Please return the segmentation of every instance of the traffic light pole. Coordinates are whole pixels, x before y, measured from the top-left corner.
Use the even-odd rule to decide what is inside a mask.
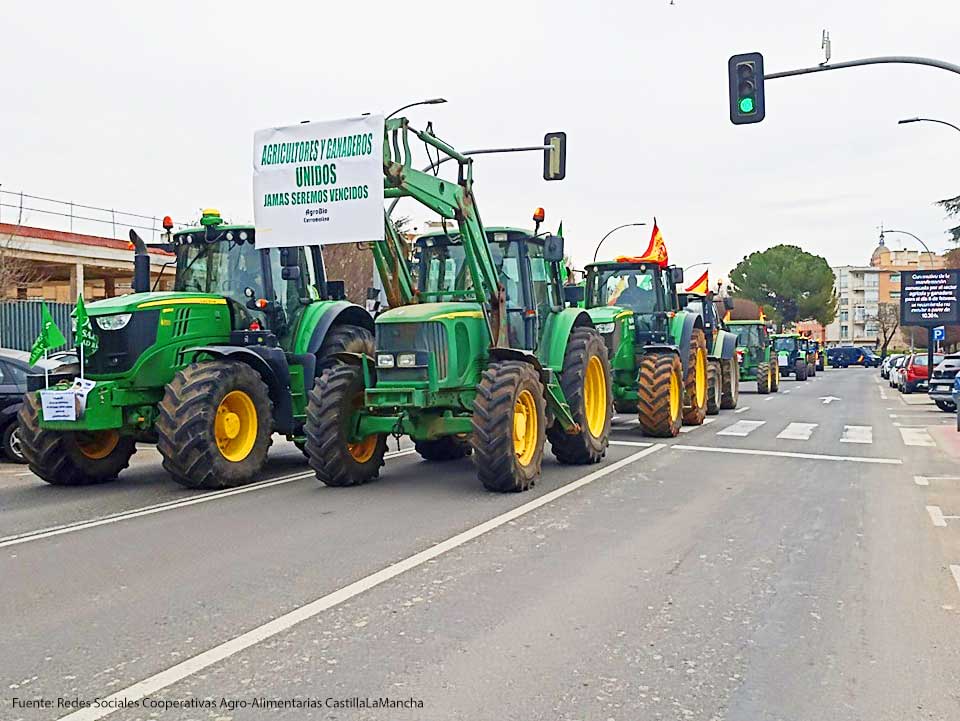
[[[767,74],[764,75],[764,80],[768,80],[839,69],[869,65],[882,64],[913,64],[929,66],[946,70],[960,74],[960,65],[955,64],[935,59],[911,56],[881,56],[861,59],[836,63],[820,65],[812,67]]]

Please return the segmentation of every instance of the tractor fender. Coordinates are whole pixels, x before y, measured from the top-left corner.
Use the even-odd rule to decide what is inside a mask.
[[[537,355],[542,366],[549,368],[558,373],[562,370],[568,341],[570,334],[575,327],[595,327],[593,321],[585,310],[577,308],[566,308],[559,312],[551,314],[547,320],[542,339]]]
[[[679,355],[680,352],[678,346],[666,344],[646,344],[644,347],[644,353],[673,353]]]
[[[364,328],[373,333],[375,329],[373,318],[365,309],[346,301],[337,301],[330,304],[319,317],[310,334],[309,340],[306,345],[304,352],[316,355],[323,343],[329,330],[336,325],[355,325]]]
[[[720,352],[719,356],[721,360],[729,360],[733,358],[735,354],[737,342],[737,336],[729,332],[721,331],[719,340],[720,340]]]
[[[675,338],[678,342],[679,351],[684,374],[685,377],[688,371],[691,340],[694,328],[702,328],[703,324],[702,319],[699,315],[691,313],[686,313],[683,317],[683,323],[680,329],[679,338]]]
[[[290,377],[287,359],[283,350],[277,347],[253,346],[221,346],[201,346],[190,350],[194,357],[203,354],[247,364],[256,370],[268,387],[273,405],[273,415],[274,431],[287,435],[296,433],[290,388]]]
[[[551,382],[552,376],[550,369],[544,367],[540,360],[534,353],[520,349],[496,347],[491,347],[489,350],[491,360],[498,361],[518,361],[531,364],[537,371],[540,376],[541,380],[544,384]]]

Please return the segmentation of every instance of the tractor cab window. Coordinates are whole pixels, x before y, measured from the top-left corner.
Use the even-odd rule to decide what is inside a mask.
[[[280,249],[274,247],[268,251],[272,280],[274,299],[280,305],[281,313],[278,319],[280,327],[275,329],[281,337],[281,345],[290,333],[306,307],[311,301],[319,299],[319,294],[316,288],[317,279],[310,247],[290,248],[290,252],[296,253],[301,276],[297,279],[285,280],[282,276],[283,269],[280,260]]]
[[[600,270],[592,287],[591,306],[617,306],[629,309],[640,315],[654,314],[658,309],[658,289],[652,271],[645,268],[616,268],[608,270]]]
[[[762,347],[766,342],[766,332],[762,326],[742,326],[737,329],[737,337],[738,335],[737,345],[743,347]]]
[[[448,238],[438,237],[426,243],[421,243],[418,279],[418,288],[421,293],[429,293],[428,301],[448,301],[456,299],[452,292],[470,290],[473,286],[463,246],[457,243],[451,243]]]
[[[797,339],[793,338],[776,338],[774,342],[774,349],[777,351],[786,351],[790,352],[797,349]]]

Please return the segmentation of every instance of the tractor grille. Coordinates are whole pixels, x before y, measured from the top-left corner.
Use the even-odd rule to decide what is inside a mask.
[[[406,352],[424,352],[433,357],[438,376],[441,380],[447,377],[449,353],[445,327],[440,322],[427,322],[423,323],[385,323],[376,325],[376,351],[396,354]],[[385,380],[427,380],[426,369],[404,369],[396,368],[390,369],[379,369],[378,376]]]
[[[95,354],[85,356],[85,371],[91,374],[111,374],[120,373],[130,370],[141,354],[156,342],[159,310],[134,312],[128,324],[122,329],[111,331],[105,331],[96,324],[95,318],[91,318],[91,324],[99,339],[99,347]]]

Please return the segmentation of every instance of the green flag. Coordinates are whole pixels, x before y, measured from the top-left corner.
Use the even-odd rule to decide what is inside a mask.
[[[41,309],[41,330],[31,349],[31,354],[29,360],[30,365],[34,365],[45,352],[53,348],[66,344],[66,339],[56,324],[46,304],[42,302]]]
[[[557,232],[557,236],[561,237],[562,239],[563,235],[563,224],[561,220]]]
[[[99,345],[99,338],[93,330],[90,319],[86,311],[81,293],[78,297],[75,313],[76,318],[77,336],[77,343],[84,351],[86,355],[91,355],[97,352]]]

